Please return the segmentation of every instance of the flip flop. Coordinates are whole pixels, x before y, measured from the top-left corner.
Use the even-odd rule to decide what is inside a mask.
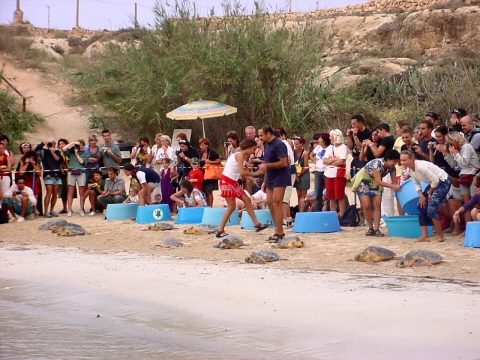
[[[216,236],[218,238],[222,238],[228,235],[225,231],[217,231]]]
[[[256,232],[259,232],[269,227],[269,225],[268,224],[264,224],[260,223],[261,224],[255,225]]]

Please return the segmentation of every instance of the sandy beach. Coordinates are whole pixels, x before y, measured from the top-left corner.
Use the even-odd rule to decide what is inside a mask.
[[[422,358],[427,359],[477,359],[480,355],[477,338],[480,331],[479,284],[404,276],[366,275],[308,269],[287,269],[283,267],[247,264],[232,260],[181,259],[171,255],[102,251],[83,251],[68,247],[56,247],[41,245],[18,245],[2,243],[0,250],[0,306],[2,353],[8,359],[39,358],[106,358],[133,359],[386,359]]]

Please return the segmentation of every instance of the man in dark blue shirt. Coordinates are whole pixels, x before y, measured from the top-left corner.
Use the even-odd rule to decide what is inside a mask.
[[[259,138],[265,143],[264,156],[265,163],[260,166],[266,171],[265,179],[267,199],[267,203],[276,227],[275,234],[268,239],[270,242],[275,243],[284,238],[283,226],[282,228],[283,219],[282,204],[286,187],[291,185],[290,165],[288,162],[288,154],[286,146],[284,142],[278,138],[274,136],[272,128],[268,125],[264,125],[258,131]]]
[[[149,205],[153,204],[152,197],[152,193],[160,184],[160,177],[157,172],[152,169],[144,167],[135,168],[132,164],[126,164],[124,167],[124,171],[126,176],[131,176],[137,180],[141,187],[141,189],[138,194],[139,198],[139,206],[142,206],[146,204]]]

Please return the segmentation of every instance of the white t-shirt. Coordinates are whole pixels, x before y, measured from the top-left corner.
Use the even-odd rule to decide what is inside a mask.
[[[289,159],[289,164],[290,166],[294,165],[295,160],[294,159],[294,153],[292,148],[290,144],[287,140],[282,140],[285,144],[286,146]]]
[[[255,200],[267,201],[267,197],[266,193],[262,190],[258,190],[256,193],[251,196],[251,197]]]
[[[328,148],[332,148],[330,146],[325,149],[322,146],[318,145],[314,148],[313,152],[315,155],[316,162],[315,163],[315,170],[321,172],[325,171],[326,165],[324,165],[323,160],[325,157]]]
[[[223,171],[222,174],[223,175],[235,181],[237,181],[240,177],[238,162],[235,156],[239,153],[233,153],[233,154],[229,156],[226,163]]]
[[[175,161],[176,157],[175,149],[169,146],[166,151],[162,148],[157,149],[156,153],[155,160],[161,160],[166,158],[167,157],[166,155],[173,161],[171,162]]]
[[[348,156],[348,147],[344,144],[339,145],[341,146],[332,146],[333,150],[334,157],[337,157],[335,158],[346,160]]]

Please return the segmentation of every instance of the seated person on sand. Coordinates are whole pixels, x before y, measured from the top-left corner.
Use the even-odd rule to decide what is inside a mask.
[[[124,203],[139,203],[138,188],[137,186],[130,186],[129,191],[129,196],[125,199]]]
[[[479,210],[480,202],[480,177],[476,176],[474,180],[475,187],[476,193],[468,202],[461,207],[454,213],[453,218],[455,222],[460,222],[460,214],[470,210],[471,212],[472,221],[480,221],[480,208]]]
[[[101,205],[106,209],[108,204],[123,203],[126,197],[125,192],[125,181],[121,177],[117,175],[116,169],[111,166],[108,170],[108,178],[105,183],[104,191],[97,198]],[[126,165],[131,165],[130,163]]]
[[[26,186],[26,181],[23,177],[19,176],[16,180],[16,184],[12,185],[3,195],[4,202],[8,210],[12,214],[13,219],[17,220],[21,222],[25,221],[25,216],[34,213],[34,208],[37,202],[32,189]],[[19,216],[17,219],[17,214]]]
[[[103,206],[101,204],[98,200],[98,196],[100,196],[104,190],[106,181],[102,179],[102,174],[100,170],[93,170],[92,173],[93,180],[89,181],[86,187],[84,199],[89,199],[91,205],[91,209],[90,216],[95,216],[97,211],[101,212],[103,210]]]
[[[266,193],[262,190],[257,191],[254,195],[249,195],[248,191],[244,190],[246,194],[249,198],[251,202],[253,210],[258,210],[265,209],[266,207],[267,198]],[[236,199],[236,207],[238,210],[240,216],[245,209],[246,211],[246,207],[245,204],[241,199],[237,198]],[[225,199],[223,199],[223,207],[227,207],[228,205]]]
[[[190,181],[186,180],[182,180],[179,185],[181,190],[175,193],[176,194],[171,195],[171,199],[176,203],[178,207],[202,207],[207,205],[205,195],[201,190],[195,189]]]
[[[138,196],[139,196],[139,204],[140,206],[153,204],[152,197],[152,193],[155,189],[159,187],[161,180],[159,174],[154,170],[150,168],[142,167],[135,168],[132,164],[125,164],[124,169],[125,175],[130,177],[136,180],[140,185]]]
[[[461,234],[465,228],[465,224],[464,213],[460,214],[459,221],[454,221],[453,217],[455,213],[459,208],[463,206],[464,202],[460,190],[458,179],[450,178],[452,182],[450,189],[445,202],[441,205],[439,209],[440,213],[444,215],[450,222],[450,226],[443,233],[450,233],[454,236]]]

